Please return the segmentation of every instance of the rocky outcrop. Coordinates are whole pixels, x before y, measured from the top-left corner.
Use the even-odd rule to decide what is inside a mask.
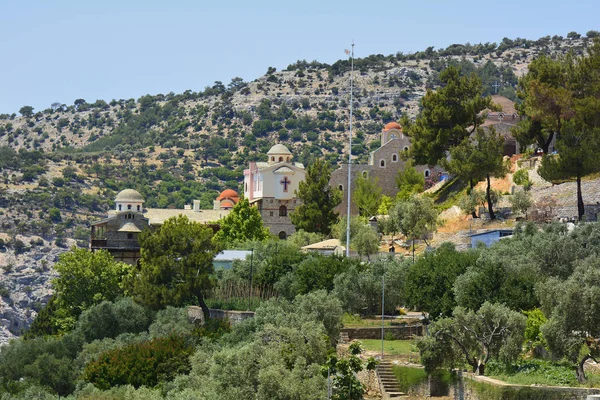
[[[75,244],[75,240],[67,239],[67,248],[56,247],[53,243],[36,236],[26,236],[18,235],[14,238],[27,243],[37,241],[39,245],[24,253],[16,255],[13,249],[5,248],[0,252],[0,345],[22,334],[32,323],[38,311],[46,305],[52,294],[52,279],[57,275],[52,267],[61,253],[66,251]]]

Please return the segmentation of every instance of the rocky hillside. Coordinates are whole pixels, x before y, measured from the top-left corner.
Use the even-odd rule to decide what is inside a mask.
[[[117,191],[128,187],[137,189],[145,198],[147,207],[182,207],[199,198],[203,207],[210,208],[217,193],[228,186],[239,190],[243,168],[249,161],[261,159],[274,142],[283,142],[295,153],[295,160],[309,164],[314,157],[323,157],[333,165],[341,162],[345,147],[348,123],[350,64],[347,59],[330,65],[317,62],[298,61],[280,72],[270,67],[265,75],[249,83],[235,77],[229,84],[218,82],[202,91],[149,95],[137,99],[88,101],[78,98],[70,105],[56,103],[41,112],[25,105],[20,111],[22,116],[0,114],[0,313],[5,339],[25,328],[48,297],[53,264],[59,253],[73,245],[87,246],[89,222],[105,215]],[[563,54],[569,51],[584,52],[589,38],[568,39],[548,36],[537,40],[505,39],[499,44],[454,45],[438,50],[431,48],[413,54],[373,55],[355,60],[355,81],[354,100],[355,134],[352,152],[361,161],[365,161],[369,151],[379,146],[379,132],[385,123],[399,119],[402,114],[417,115],[421,96],[439,83],[438,73],[449,64],[461,65],[463,71],[478,73],[488,94],[497,92],[514,99],[517,78],[526,72],[529,61],[542,54]]]

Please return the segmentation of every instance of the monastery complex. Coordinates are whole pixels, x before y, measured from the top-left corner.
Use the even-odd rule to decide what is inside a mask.
[[[200,200],[195,200],[183,209],[144,209],[144,200],[138,191],[126,188],[115,197],[115,209],[109,212],[107,218],[93,223],[91,227],[91,241],[90,246],[92,250],[106,249],[118,260],[133,264],[141,257],[138,236],[143,230],[162,225],[168,218],[183,215],[190,220],[208,225],[217,230],[219,221],[228,214],[240,198],[236,190],[226,189],[213,201],[213,210],[200,210]],[[293,153],[284,144],[276,144],[267,152],[265,162],[251,162],[244,171],[243,194],[253,206],[257,207],[267,228],[282,240],[295,232],[295,228],[289,216],[302,202],[296,195],[300,182],[304,181],[306,173],[304,164],[293,161]],[[351,182],[355,182],[359,176],[366,179],[376,180],[385,195],[395,197],[397,190],[396,181],[399,171],[404,170],[405,162],[399,155],[411,147],[410,138],[404,134],[400,125],[394,121],[384,126],[381,132],[381,146],[370,153],[368,164],[351,164]],[[518,152],[518,146],[510,134],[510,128],[516,124],[518,118],[511,101],[500,96],[494,96],[493,101],[501,106],[501,111],[488,112],[483,128],[493,126],[505,136],[505,155],[510,156]],[[341,216],[347,213],[347,187],[348,165],[344,164],[331,174],[330,185],[343,192],[342,202],[337,209]],[[438,180],[444,172],[440,166],[414,166],[425,178]],[[356,207],[352,206],[351,213],[357,213]]]

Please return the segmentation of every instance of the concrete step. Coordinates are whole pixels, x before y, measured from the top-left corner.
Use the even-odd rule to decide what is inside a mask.
[[[407,396],[407,394],[402,392],[397,391],[399,392],[386,392],[387,396],[390,398],[395,398]]]

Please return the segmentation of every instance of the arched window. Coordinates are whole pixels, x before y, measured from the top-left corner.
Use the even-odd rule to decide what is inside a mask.
[[[287,157],[286,161],[289,162],[290,162],[290,157]]]
[[[122,206],[120,203],[118,206],[118,210],[121,211],[122,210]]]
[[[278,236],[279,236],[279,239],[284,240],[288,239],[287,238],[287,236],[286,232],[282,231],[281,231]]]
[[[137,211],[139,212],[141,207],[139,206],[141,205],[137,205]]]
[[[340,184],[338,187],[339,190],[342,191],[343,191],[343,185]]]
[[[275,161],[275,157],[272,156],[271,159],[271,161],[275,162],[273,161]]]
[[[426,178],[430,177],[430,169],[429,171],[428,169],[424,171],[424,175]]]
[[[283,162],[283,158],[281,155],[279,158],[279,162]]]
[[[287,217],[287,207],[285,205],[281,205],[279,208],[279,216],[285,217],[286,215]]]
[[[392,157],[392,162],[397,162],[398,160],[398,156],[397,154],[393,154]]]
[[[128,210],[131,210],[132,209],[132,205],[130,204],[128,204],[127,207]]]
[[[381,168],[385,168],[385,160],[380,160],[380,166]]]
[[[402,150],[407,151],[409,150],[409,147],[408,146],[404,146],[404,149]]]
[[[362,173],[362,177],[365,179],[368,178],[368,174],[367,171],[363,171]]]

